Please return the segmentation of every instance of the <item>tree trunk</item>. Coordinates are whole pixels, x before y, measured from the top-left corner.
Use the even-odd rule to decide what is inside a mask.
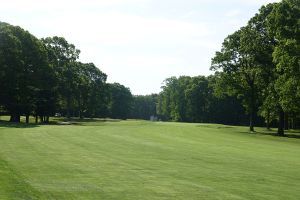
[[[277,131],[278,136],[284,136],[284,112],[282,108],[280,108],[279,111],[279,116],[278,133]]]
[[[29,124],[29,114],[27,114],[26,117],[26,123]]]
[[[38,115],[36,115],[35,118],[35,122],[37,125],[38,121]]]
[[[70,119],[70,107],[71,101],[69,96],[68,94],[67,101],[67,118]]]
[[[267,114],[267,120],[266,118],[267,121],[266,122],[267,130],[270,130],[270,112],[268,109]]]
[[[252,107],[251,109],[249,119],[249,127],[251,132],[254,132],[254,111]]]
[[[48,117],[47,115],[45,123],[46,122],[48,125],[49,121],[49,115]]]
[[[40,122],[43,123],[44,122],[43,117],[44,116],[40,116]]]
[[[288,113],[284,113],[284,130],[288,130],[289,128],[289,117]]]
[[[20,115],[16,114],[12,114],[10,117],[10,122],[15,122],[19,123],[20,121]]]
[[[80,119],[84,118],[82,117],[81,106],[81,102],[80,98],[81,100],[80,96],[81,98],[81,94],[78,98],[78,113],[79,117],[78,115],[79,119]]]
[[[256,108],[255,107],[255,98],[256,98],[254,94],[254,82],[251,82],[250,86],[251,88],[250,104],[250,125],[249,125],[251,133],[252,132],[254,132],[254,116]]]
[[[291,128],[294,129],[295,129],[295,116],[294,114],[291,120]]]

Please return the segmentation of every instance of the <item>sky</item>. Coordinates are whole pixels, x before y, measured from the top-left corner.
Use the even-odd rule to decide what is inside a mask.
[[[246,24],[249,19],[256,13],[261,6],[277,0],[140,0],[29,0],[0,0],[0,21],[20,26],[39,38],[61,36],[81,50],[80,61],[85,62],[92,62],[102,71],[108,75],[108,83],[118,82],[130,88],[131,92],[136,95],[142,95],[160,92],[163,81],[172,76],[186,75],[190,76],[207,75],[214,74],[210,69],[211,59],[216,51],[220,50],[224,38]]]

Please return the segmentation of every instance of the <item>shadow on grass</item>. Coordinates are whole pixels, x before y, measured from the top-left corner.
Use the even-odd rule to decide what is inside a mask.
[[[39,124],[27,124],[22,122],[18,123],[5,121],[0,120],[0,127],[11,128],[33,128],[38,127],[41,125]]]
[[[73,118],[69,119],[65,118],[55,118],[53,122],[54,125],[70,125],[87,126],[103,126],[105,122],[118,122],[122,121],[118,119],[109,119],[89,118],[82,118],[84,119],[77,118]]]
[[[224,125],[226,126],[218,126],[217,129],[223,129],[234,128],[236,127],[230,126]]]
[[[246,134],[244,133],[255,135],[264,135],[277,137],[292,138],[300,139],[300,131],[298,130],[289,130],[285,131],[285,132],[284,136],[280,136],[276,133],[278,132],[274,130],[266,130],[264,131],[261,130],[253,132],[245,131],[239,133],[242,133]]]
[[[61,122],[119,122],[122,120],[116,119],[105,119],[89,118],[82,118],[84,119],[76,118],[69,118],[71,119],[63,118],[55,118],[54,121]]]
[[[34,128],[42,126],[53,125],[62,126],[69,125],[88,126],[103,126],[104,124],[104,122],[119,122],[122,120],[116,119],[97,119],[83,118],[85,119],[73,118],[69,119],[65,118],[54,118],[48,123],[36,123],[38,124],[32,123],[27,124],[24,122],[16,123],[3,120],[0,120],[0,127],[11,128]]]
[[[201,125],[196,125],[197,127],[206,128],[212,128],[223,129],[227,129],[234,128],[236,127],[228,125],[214,124],[199,124]]]

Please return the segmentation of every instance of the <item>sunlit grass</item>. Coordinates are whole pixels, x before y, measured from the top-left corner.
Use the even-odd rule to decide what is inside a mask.
[[[260,199],[300,199],[300,142],[299,138],[279,137],[273,136],[262,128],[258,128],[258,134],[248,133],[248,127],[241,127],[207,124],[172,123],[137,121],[132,120],[124,121],[103,119],[95,120],[74,120],[72,125],[23,125],[8,126],[2,121],[0,125],[0,199],[123,199]]]

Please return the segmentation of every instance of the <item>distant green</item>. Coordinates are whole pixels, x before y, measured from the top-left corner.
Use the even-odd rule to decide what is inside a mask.
[[[140,121],[107,121],[96,120],[89,122],[79,122],[73,125],[40,125],[36,126],[12,125],[0,121],[0,200],[29,199],[114,199],[118,200],[133,199],[181,199],[185,200],[200,199],[218,199],[222,200],[247,199],[273,199],[300,199],[300,140],[296,132],[290,137],[281,137],[271,136],[272,132],[266,132],[262,129],[256,129],[261,133],[249,133],[247,127],[235,127],[220,125],[154,122]]]

